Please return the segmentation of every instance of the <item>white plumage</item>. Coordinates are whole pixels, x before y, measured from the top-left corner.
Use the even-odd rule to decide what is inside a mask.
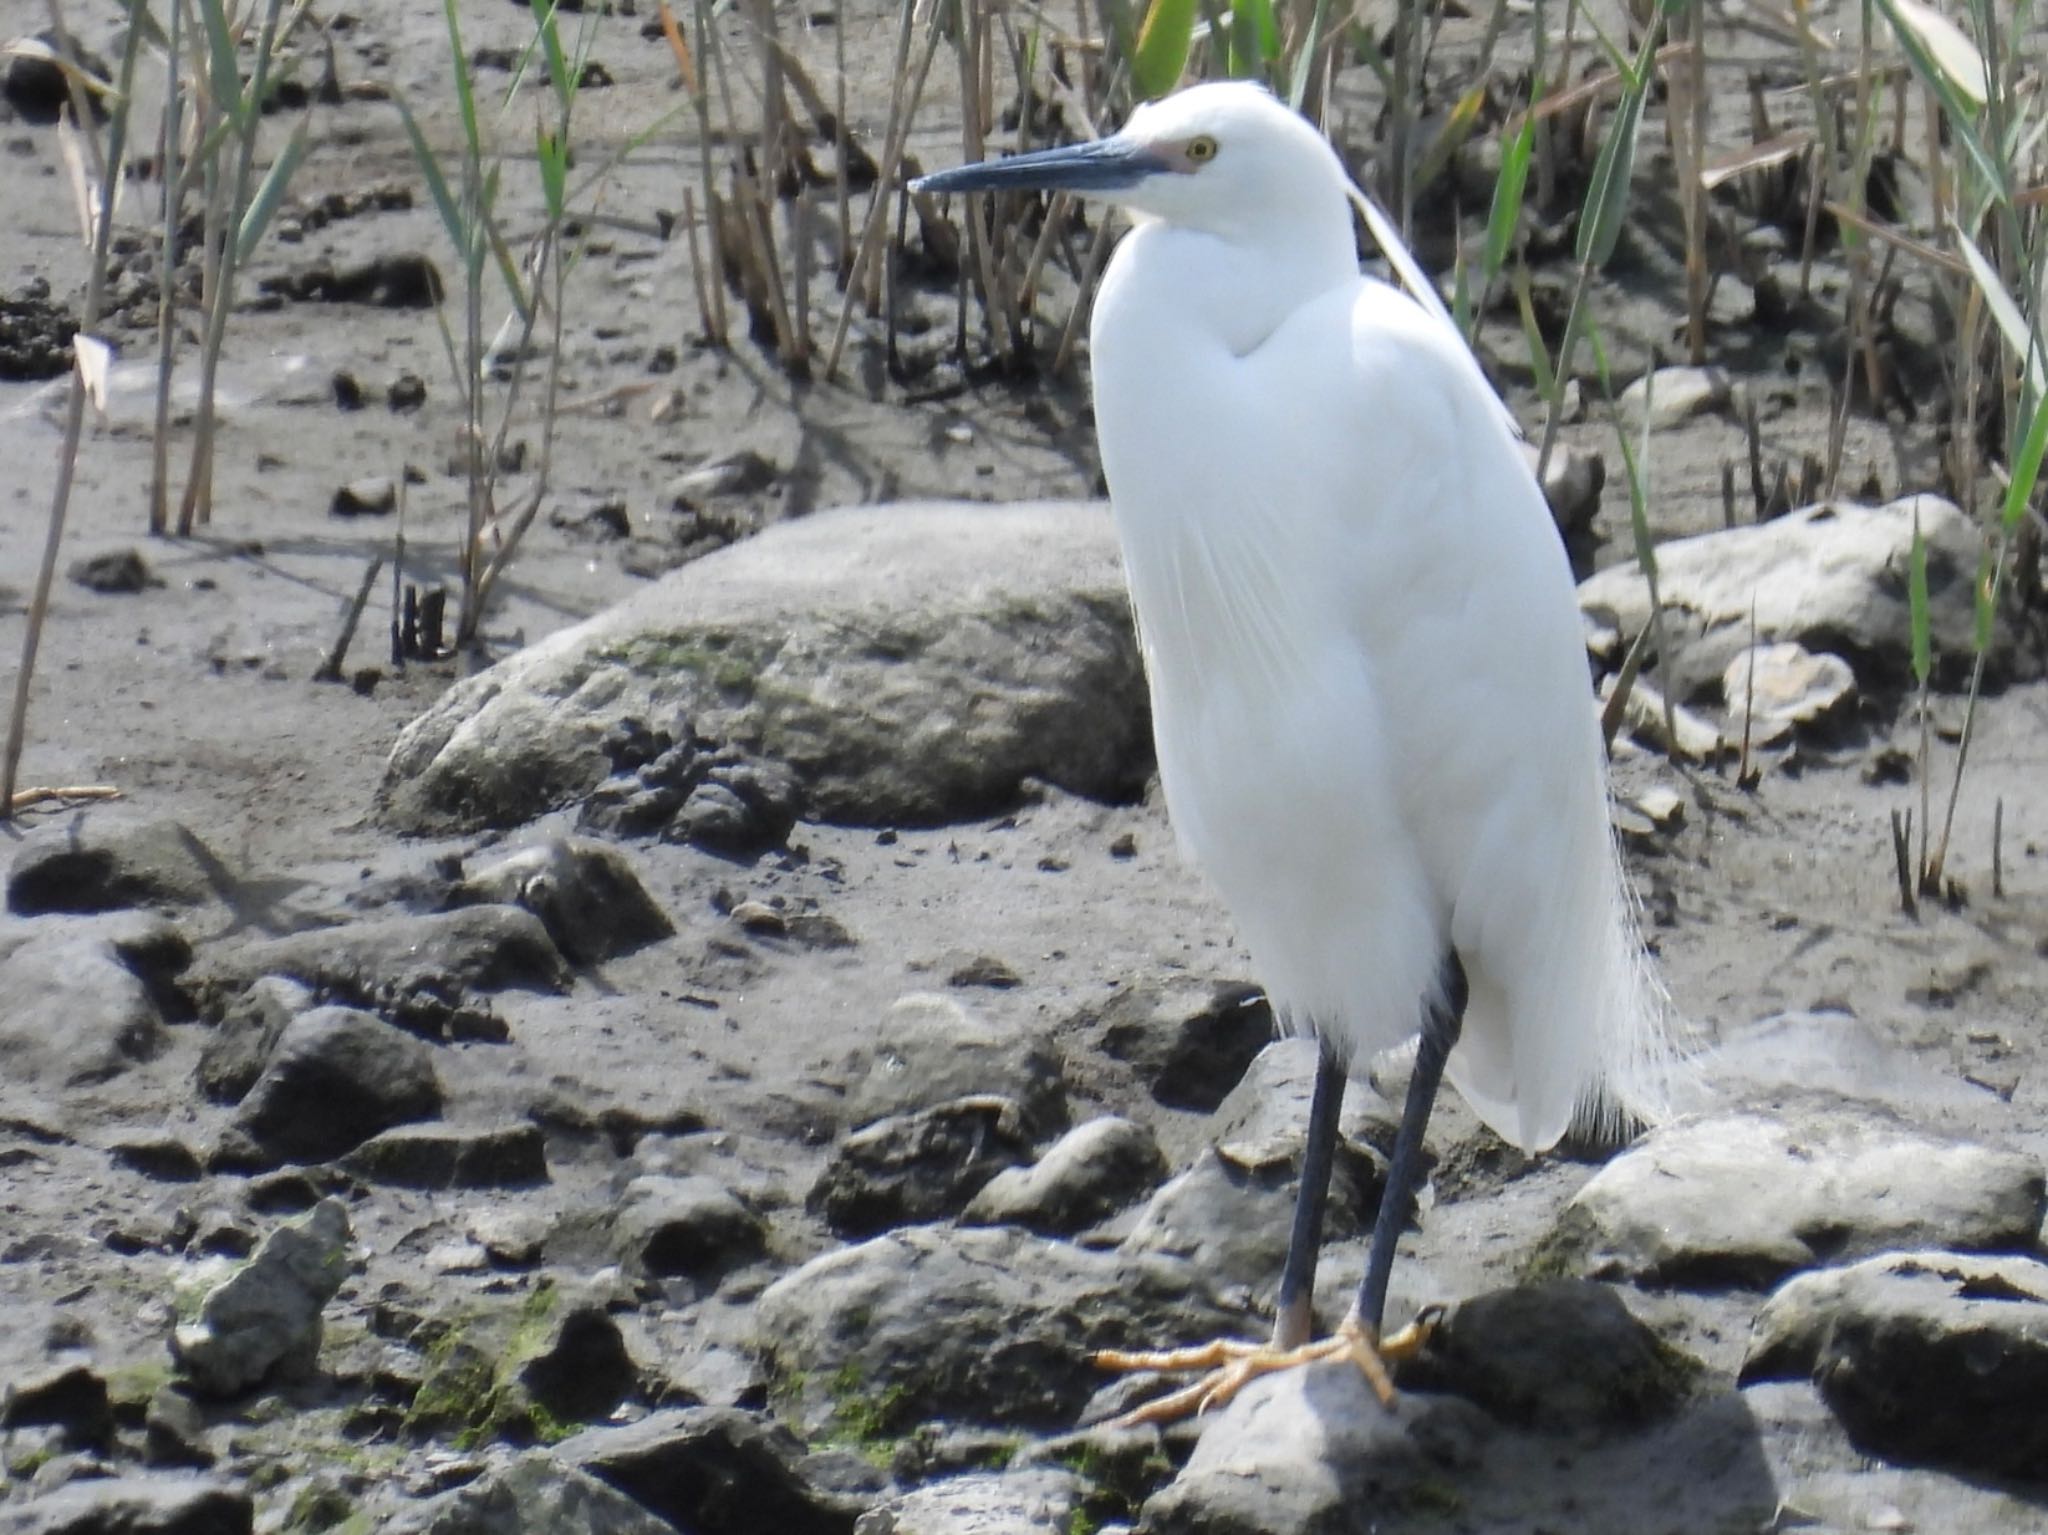
[[[1255,86],[1212,84],[1139,110],[1123,136],[1168,145],[1207,135],[1218,149],[1196,172],[1151,176],[1119,198],[1144,219],[1117,249],[1094,309],[1091,358],[1102,455],[1145,648],[1167,807],[1185,847],[1222,895],[1279,1014],[1334,1041],[1356,1064],[1415,1033],[1447,944],[1462,958],[1472,995],[1447,1074],[1489,1126],[1525,1150],[1547,1149],[1594,1100],[1646,1108],[1662,1052],[1658,999],[1644,977],[1608,827],[1604,771],[1571,572],[1545,503],[1492,391],[1458,337],[1403,293],[1358,272],[1344,169],[1322,136]]]
[[[1167,807],[1183,844],[1223,897],[1279,1015],[1323,1040],[1271,1343],[1097,1356],[1112,1367],[1211,1372],[1120,1421],[1160,1421],[1222,1402],[1256,1374],[1338,1356],[1354,1359],[1386,1401],[1394,1391],[1385,1366],[1422,1346],[1426,1320],[1381,1338],[1390,1274],[1422,1168],[1423,1135],[1443,1075],[1501,1136],[1530,1151],[1548,1148],[1581,1116],[1655,1114],[1667,1058],[1661,996],[1643,965],[1608,821],[1605,776],[1569,562],[1504,408],[1432,295],[1426,304],[1358,272],[1344,168],[1321,134],[1254,85],[1216,83],[1141,108],[1115,137],[942,172],[922,180],[927,191],[1069,190],[1124,206],[1139,217],[1107,270],[1092,319],[1097,431],[1144,647]],[[1347,1071],[1419,1031],[1420,1041],[1357,1297],[1335,1335],[1311,1342],[1317,1249]]]

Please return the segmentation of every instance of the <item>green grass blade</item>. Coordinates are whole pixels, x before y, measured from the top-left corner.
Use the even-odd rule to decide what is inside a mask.
[[[466,252],[470,244],[467,233],[468,222],[452,192],[436,156],[425,140],[416,119],[403,99],[395,96],[402,123],[411,145],[415,159],[452,244],[458,253]]]
[[[1549,359],[1548,350],[1535,315],[1529,270],[1524,262],[1516,270],[1515,289],[1523,331],[1529,354],[1532,376],[1538,393],[1548,406],[1554,407],[1558,398],[1557,382]]]
[[[556,19],[557,0],[530,0],[531,9],[535,19],[539,43],[547,63],[549,78],[558,103],[565,112],[569,109],[575,95],[575,78],[571,73],[561,45]]]
[[[1161,98],[1177,86],[1186,68],[1197,18],[1197,0],[1151,0],[1132,56],[1131,71],[1134,98],[1141,101]]]
[[[246,103],[241,86],[237,53],[227,14],[226,0],[198,0],[200,14],[207,40],[209,61],[207,86],[222,114],[232,121],[239,121]]]
[[[461,35],[457,10],[457,0],[444,0],[444,7],[451,48],[450,60],[467,150],[473,161],[481,162],[482,147],[471,72]]]
[[[1994,268],[1960,226],[1951,223],[1957,245],[2004,340],[2025,366],[2029,396],[2036,402],[2048,394],[2048,370],[2044,370],[2041,349],[2018,304],[2004,286]]]
[[[1483,293],[1498,276],[1503,266],[1519,222],[1535,135],[1535,119],[1532,113],[1525,116],[1521,128],[1506,147],[1494,190],[1481,268],[1480,288]]]
[[[2034,403],[2020,450],[2011,466],[2008,486],[2001,514],[2001,528],[2007,536],[2016,534],[2029,506],[2043,464],[2044,450],[2048,450],[2048,401],[2038,400]]]
[[[551,222],[559,223],[563,219],[566,203],[566,177],[568,166],[567,144],[564,138],[545,126],[536,125],[536,156],[541,179],[545,205]]]
[[[1977,126],[1978,113],[1926,46],[1914,25],[1904,18],[1895,0],[1876,0],[1916,73],[1929,85],[1940,101],[1949,126],[2001,203],[2011,201],[2011,186],[2003,165],[1987,146]]]
[[[1597,157],[1576,242],[1576,258],[1580,264],[1599,271],[1612,256],[1624,223],[1631,193],[1632,174],[1645,91],[1639,82],[1625,90]]]
[[[1298,113],[1302,108],[1318,57],[1326,16],[1327,0],[1315,0],[1306,34],[1293,60],[1288,92],[1288,105]]]
[[[1231,0],[1231,16],[1229,48],[1231,74],[1236,78],[1263,79],[1268,61],[1277,57],[1280,50],[1278,29],[1270,0]]]
[[[237,233],[236,258],[238,264],[247,262],[261,239],[305,153],[308,141],[309,120],[302,116],[293,132],[269,168],[245,211]]]
[[[1931,677],[1931,630],[1926,547],[1916,506],[1910,550],[1909,597],[1911,662],[1916,681],[1923,690]]]

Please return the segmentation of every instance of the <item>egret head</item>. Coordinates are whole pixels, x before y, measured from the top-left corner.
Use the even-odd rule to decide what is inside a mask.
[[[1309,218],[1342,218],[1348,231],[1347,177],[1333,149],[1315,128],[1260,86],[1245,81],[1202,84],[1135,109],[1123,130],[1105,139],[960,167],[920,178],[915,189],[930,192],[1018,190],[1068,191],[1126,208],[1136,214],[1231,239],[1284,233]]]

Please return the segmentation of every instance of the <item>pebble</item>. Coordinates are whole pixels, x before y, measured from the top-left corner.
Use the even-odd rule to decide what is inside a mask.
[[[1166,1161],[1150,1129],[1118,1116],[1101,1116],[1062,1135],[1033,1165],[999,1171],[967,1204],[960,1216],[964,1223],[990,1225],[1013,1224],[1048,1235],[1066,1235],[1083,1230],[1123,1208],[1155,1186],[1166,1170]]]
[[[1068,1116],[1063,1060],[1049,1039],[1039,1033],[992,1022],[942,994],[914,993],[899,999],[882,1018],[872,1045],[855,1063],[856,1077],[846,1099],[846,1123],[857,1128],[886,1117],[915,1112],[960,1099],[995,1094],[1015,1100],[1026,1132],[1033,1136],[1065,1129]]]
[[[642,1174],[628,1183],[621,1196],[615,1218],[616,1242],[621,1261],[645,1274],[711,1281],[759,1256],[766,1245],[766,1229],[762,1221],[722,1184],[709,1176]]]
[[[1261,989],[1249,983],[1189,981],[1165,984],[1142,984],[1121,989],[1104,1004],[1079,1014],[1072,1024],[1092,1047],[1135,1070],[1154,1100],[1165,1107],[1207,1113],[1216,1109],[1274,1037],[1274,1021]]]
[[[385,516],[395,512],[397,504],[397,485],[390,477],[369,477],[350,482],[336,489],[330,503],[330,514],[337,517]]]
[[[998,1173],[1030,1161],[1031,1149],[1018,1103],[998,1095],[979,1095],[875,1121],[841,1139],[806,1202],[840,1238],[862,1238],[900,1224],[941,1219],[958,1214]]]
[[[616,847],[582,838],[557,838],[498,857],[467,875],[454,892],[457,902],[516,905],[539,917],[559,951],[574,964],[591,964],[633,952],[674,933],[674,925],[646,889],[629,858]]]

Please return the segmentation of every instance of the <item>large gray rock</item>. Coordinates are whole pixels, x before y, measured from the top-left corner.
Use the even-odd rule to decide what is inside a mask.
[[[130,1477],[78,1480],[44,1497],[0,1510],[0,1535],[248,1535],[254,1526],[254,1505],[247,1490],[218,1482],[182,1477]]]
[[[514,825],[585,794],[609,773],[602,738],[620,720],[687,718],[701,732],[786,764],[800,776],[816,814],[853,823],[933,822],[980,812],[1013,796],[1021,779],[1036,776],[1088,795],[1129,790],[1150,758],[1144,687],[1113,530],[1103,505],[917,503],[826,512],[785,524],[684,567],[619,606],[531,646],[454,689],[399,737],[378,795],[386,818],[409,833]]]
[[[855,1535],[1072,1535],[1079,1506],[1079,1480],[1069,1471],[1041,1467],[1010,1472],[969,1474],[930,1483],[891,1500],[863,1516],[855,1527]]]
[[[2036,1480],[2048,1473],[2048,1265],[2032,1258],[1925,1251],[1888,1254],[1853,1265],[1797,1276],[1772,1295],[1756,1318],[1741,1375],[1744,1382],[1810,1376],[1858,1445],[1885,1459]]]
[[[2044,1214],[2044,1171],[2031,1156],[1929,1136],[1887,1115],[1845,1106],[1797,1103],[1775,1112],[1742,1110],[1683,1119],[1661,1129],[1608,1164],[1569,1202],[1535,1260],[1537,1269],[1670,1283],[1766,1285],[1795,1270],[1903,1246],[1936,1246],[1986,1250],[2032,1247]]]
[[[196,1391],[213,1396],[233,1396],[257,1384],[277,1368],[302,1375],[316,1359],[322,1334],[321,1313],[347,1276],[351,1233],[345,1209],[337,1199],[323,1199],[304,1220],[277,1228],[265,1240],[248,1263],[207,1294],[196,1323],[177,1328],[170,1339],[171,1353],[180,1371]]]
[[[756,1306],[754,1346],[767,1361],[776,1388],[803,1424],[890,1435],[926,1418],[951,1417],[977,1423],[1066,1426],[1105,1378],[1089,1361],[1096,1349],[1149,1347],[1257,1332],[1253,1320],[1220,1304],[1194,1267],[1171,1258],[1098,1252],[1032,1236],[1014,1228],[914,1227],[818,1257],[768,1288]]]
[[[32,836],[10,867],[6,887],[8,909],[18,915],[101,912],[139,906],[186,907],[229,897],[237,881],[213,851],[185,826],[172,820],[109,824],[103,817],[94,816]]]
[[[343,1007],[322,1007],[294,1018],[283,1031],[272,1057],[236,1111],[234,1127],[250,1142],[258,1161],[320,1162],[342,1155],[384,1129],[438,1115],[442,1094],[430,1047],[409,1034],[366,1013]]]
[[[1702,1373],[1702,1365],[1636,1319],[1613,1288],[1584,1281],[1556,1281],[1493,1291],[1454,1305],[1433,1333],[1426,1349],[1401,1370],[1402,1389],[1446,1390],[1479,1404],[1506,1422],[1551,1429],[1635,1429],[1671,1414],[1690,1397]]]
[[[1730,661],[1752,643],[1791,640],[1848,658],[1863,681],[1898,685],[1910,675],[1908,580],[1915,509],[1927,548],[1932,637],[1939,671],[1951,679],[1967,669],[1973,646],[1973,585],[1979,558],[1979,530],[1965,514],[1941,498],[1919,494],[1875,508],[1846,503],[1822,503],[1771,521],[1668,541],[1658,547],[1657,560],[1666,631],[1673,653],[1659,662],[1659,675],[1679,700],[1715,692]],[[1579,586],[1580,608],[1619,629],[1624,646],[1650,622],[1649,586],[1634,561],[1601,571]],[[1999,624],[1993,638],[1994,673],[2002,671],[2014,652],[2009,624]]]
[[[1179,1477],[1145,1503],[1140,1529],[1147,1535],[1336,1535],[1382,1528],[1413,1528],[1398,1517],[1423,1501],[1438,1502],[1433,1518],[1442,1519],[1441,1489],[1473,1479],[1480,1446],[1492,1428],[1482,1411],[1457,1399],[1405,1393],[1383,1408],[1356,1365],[1339,1359],[1258,1379],[1213,1417]]]

